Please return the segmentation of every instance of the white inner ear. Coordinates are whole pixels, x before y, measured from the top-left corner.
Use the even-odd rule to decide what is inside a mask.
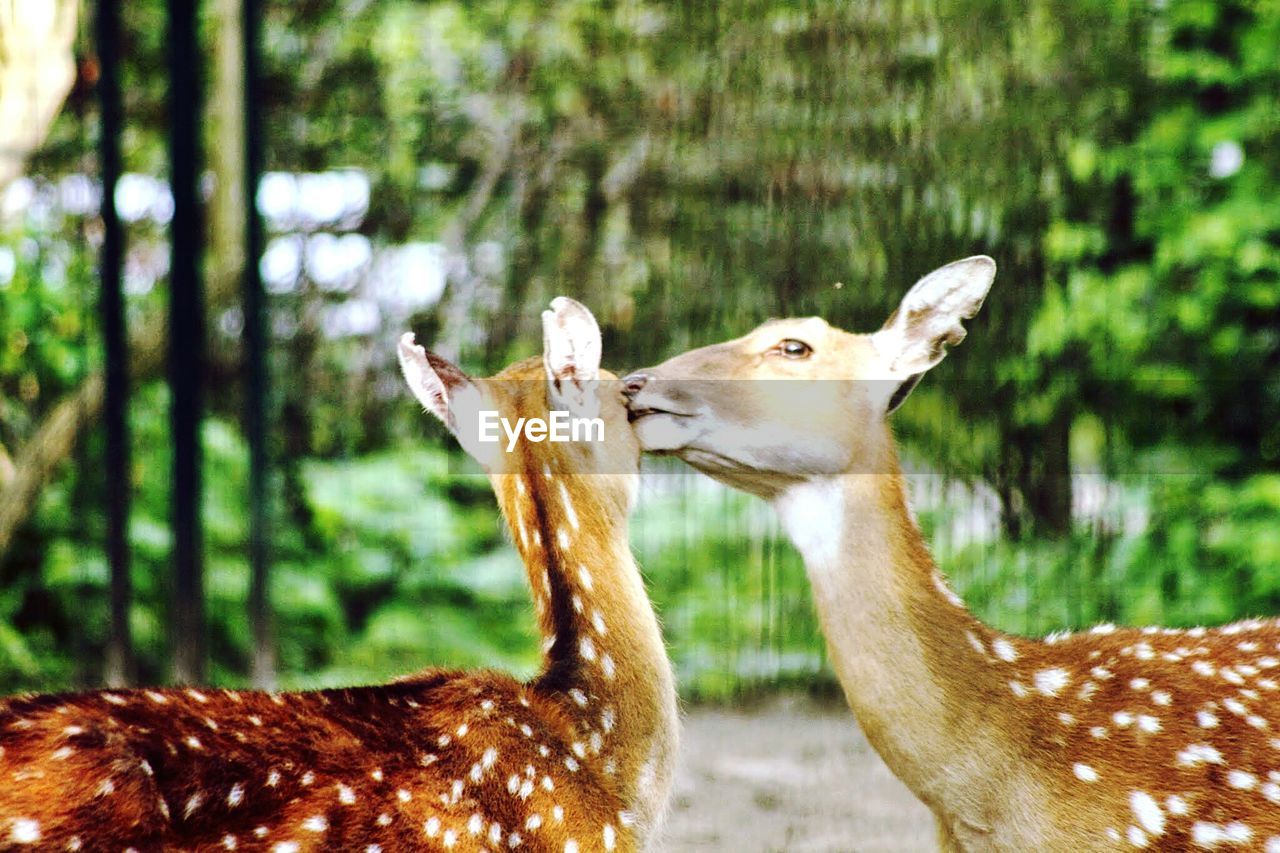
[[[482,428],[482,416],[496,415],[496,407],[481,385],[464,377],[459,369],[450,365],[457,374],[451,389],[432,366],[424,349],[416,344],[412,333],[407,333],[401,338],[398,348],[398,356],[402,372],[412,392],[426,410],[441,420],[457,439],[462,448],[488,470],[492,470],[501,464],[503,455],[501,442],[492,438],[482,438],[482,435],[494,435],[495,426],[490,424],[485,432]]]
[[[552,408],[566,410],[579,417],[594,417],[599,414],[598,383],[602,347],[600,330],[594,317],[586,307],[567,297],[556,297],[551,304],[551,309],[542,313],[544,336],[544,363],[548,380]]]
[[[425,409],[449,426],[449,399],[447,389],[444,383],[430,365],[423,347],[416,344],[414,334],[410,332],[404,334],[400,340],[397,352],[402,373],[411,391]]]
[[[904,378],[924,372],[939,363],[945,355],[947,346],[961,343],[966,333],[961,321],[973,317],[980,308],[993,281],[996,269],[994,261],[987,256],[974,256],[947,265],[926,275],[911,288],[886,326],[871,336],[873,344],[884,359],[890,376],[894,378]]]

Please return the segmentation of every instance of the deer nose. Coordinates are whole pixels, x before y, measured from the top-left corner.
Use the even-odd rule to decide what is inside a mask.
[[[640,392],[651,378],[648,374],[638,372],[628,375],[622,379],[622,393],[628,398],[633,397]]]

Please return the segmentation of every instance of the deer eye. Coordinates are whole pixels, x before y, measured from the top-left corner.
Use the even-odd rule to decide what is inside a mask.
[[[811,355],[813,351],[812,347],[802,341],[794,339],[785,339],[777,346],[777,351],[786,358],[795,359],[803,359]]]

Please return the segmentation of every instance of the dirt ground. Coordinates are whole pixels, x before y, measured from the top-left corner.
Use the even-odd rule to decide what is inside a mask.
[[[930,851],[936,849],[932,819],[928,812],[888,770],[867,743],[847,709],[789,697],[748,709],[694,708],[687,713],[683,730],[682,763],[664,836],[655,849],[669,853],[688,851],[851,853],[858,851]]]

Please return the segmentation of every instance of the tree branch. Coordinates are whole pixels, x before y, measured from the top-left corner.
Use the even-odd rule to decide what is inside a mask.
[[[52,476],[59,463],[70,455],[84,426],[98,416],[103,405],[104,385],[100,374],[92,374],[79,388],[62,399],[44,419],[33,437],[18,452],[12,479],[0,495],[0,556],[6,551],[14,535],[34,509],[40,493]]]

